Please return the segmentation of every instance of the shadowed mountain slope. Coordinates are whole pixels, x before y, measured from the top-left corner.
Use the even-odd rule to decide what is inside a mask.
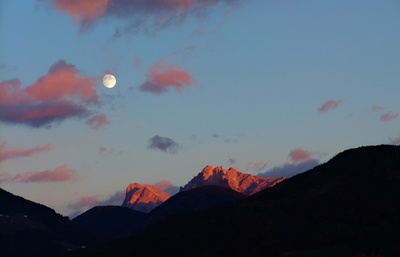
[[[217,186],[204,186],[186,191],[180,192],[172,197],[149,213],[148,222],[150,225],[158,221],[179,213],[179,214],[192,212],[208,208],[214,206],[232,202],[245,198],[244,195],[228,188]]]
[[[50,256],[52,257],[57,256],[70,250],[74,250],[83,246],[92,246],[99,243],[104,242],[104,239],[89,230],[61,215],[56,213],[55,211],[43,205],[35,203],[18,196],[16,196],[0,188],[0,255],[17,257],[22,256]]]
[[[144,230],[144,222],[147,216],[147,215],[141,212],[136,211],[126,207],[118,206],[96,206],[87,211],[73,219],[73,221],[83,225],[87,226],[94,231],[101,233],[105,238],[112,239],[134,235]]]
[[[276,185],[238,202],[189,214],[174,216],[159,223],[142,235],[118,241],[104,247],[77,252],[72,256],[129,256],[133,254],[137,256],[336,256],[379,256],[388,257],[400,256],[399,248],[400,228],[400,146],[373,146],[348,150],[339,154],[328,162],[304,173],[295,176]]]

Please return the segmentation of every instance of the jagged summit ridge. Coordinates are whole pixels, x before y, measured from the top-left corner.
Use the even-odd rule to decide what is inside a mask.
[[[146,184],[143,185],[138,183],[130,183],[126,189],[126,195],[124,201],[122,205],[129,208],[146,213],[149,213],[153,209],[158,206],[165,201],[170,197],[170,195],[162,191],[154,186]]]
[[[251,195],[264,189],[271,187],[284,180],[286,178],[267,178],[258,176],[254,176],[250,174],[246,174],[238,171],[231,167],[228,169],[224,169],[223,166],[218,166],[214,167],[210,165],[206,165],[200,173],[196,176],[183,187],[181,187],[180,191],[184,191],[196,188],[202,186],[211,185],[215,185],[225,187],[247,195]]]

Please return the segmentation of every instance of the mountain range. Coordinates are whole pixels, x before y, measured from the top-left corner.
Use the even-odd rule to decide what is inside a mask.
[[[286,178],[269,178],[247,174],[238,171],[233,168],[225,169],[221,166],[214,167],[208,164],[200,173],[192,179],[184,186],[180,188],[180,191],[186,191],[204,186],[217,186],[227,188],[246,195],[251,195],[264,189],[271,187],[284,180]],[[148,213],[155,208],[160,205],[168,199],[170,195],[154,186],[146,184],[132,183],[126,188],[126,195],[122,205],[131,209],[145,213]]]
[[[0,251],[8,256],[39,256],[26,254],[34,247],[47,253],[46,246],[56,242],[63,245],[57,251],[53,248],[53,255],[45,254],[40,256],[57,256],[63,253],[70,257],[87,256],[267,256],[349,256],[353,257],[370,256],[390,257],[400,256],[399,244],[400,232],[400,146],[381,145],[347,150],[338,154],[328,162],[296,176],[275,183],[271,181],[268,188],[257,190],[259,183],[250,181],[249,185],[253,184],[254,193],[241,187],[244,176],[220,167],[206,167],[176,194],[146,214],[121,206],[95,207],[70,221],[45,206],[35,204],[2,191],[0,195],[2,201],[0,239]],[[5,214],[18,221],[17,214],[21,217],[32,217],[32,222],[22,227],[31,233],[17,233],[21,222],[16,227],[11,221],[3,219]],[[225,186],[201,184],[214,176],[225,178],[237,178],[235,183],[224,182]],[[34,214],[37,209],[52,218],[39,219]],[[10,255],[14,249],[22,246],[24,241],[30,241],[23,250],[18,249],[18,255]],[[47,238],[41,235],[44,225],[36,226],[41,222],[46,225]],[[26,209],[22,211],[17,203],[22,202]],[[69,231],[68,235],[56,234],[60,231]],[[198,187],[190,188],[185,186],[198,183]],[[105,240],[114,240],[106,244],[101,244]],[[54,225],[46,224],[53,219]],[[203,181],[196,178],[203,176]],[[75,250],[68,253],[68,249]],[[63,237],[64,241],[58,239]]]

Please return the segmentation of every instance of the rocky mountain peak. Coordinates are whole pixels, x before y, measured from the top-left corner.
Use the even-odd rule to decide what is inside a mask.
[[[209,185],[213,185],[220,186],[232,189],[238,192],[249,195],[253,194],[263,189],[273,186],[281,181],[285,178],[266,178],[243,173],[238,171],[231,167],[228,169],[224,169],[223,166],[218,166],[214,167],[208,164],[203,170],[183,187],[182,186],[181,191],[184,191],[202,186]]]
[[[170,195],[162,191],[154,186],[146,184],[143,185],[138,183],[130,183],[126,189],[126,195],[124,201],[122,205],[129,208],[146,213],[150,212],[153,209],[158,206],[165,201],[170,197]]]

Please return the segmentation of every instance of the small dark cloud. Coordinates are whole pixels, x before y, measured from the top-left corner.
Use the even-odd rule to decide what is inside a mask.
[[[157,135],[149,139],[148,149],[159,150],[168,153],[173,154],[177,153],[180,147],[175,141],[167,137],[162,137]]]
[[[319,161],[315,159],[310,159],[308,160],[303,162],[297,163],[293,163],[285,164],[281,166],[275,167],[269,170],[264,173],[260,173],[259,176],[268,177],[286,177],[288,178],[311,169],[318,165],[319,165]]]
[[[330,110],[336,109],[340,104],[343,101],[341,100],[335,100],[331,99],[327,101],[323,103],[323,104],[318,110],[319,112],[324,113]]]
[[[229,166],[231,166],[236,163],[236,159],[232,158],[229,158],[227,164]]]

